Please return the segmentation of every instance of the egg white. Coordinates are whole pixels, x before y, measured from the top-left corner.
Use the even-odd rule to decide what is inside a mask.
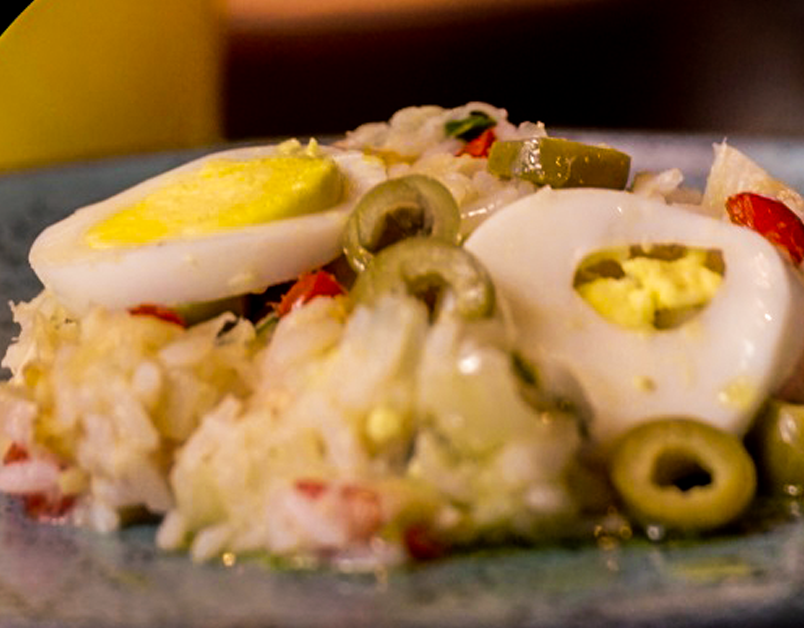
[[[601,443],[610,442],[629,428],[650,419],[675,415],[699,419],[738,435],[744,434],[762,402],[788,378],[804,347],[798,318],[804,306],[804,288],[799,276],[765,239],[748,229],[625,192],[597,190],[544,190],[510,205],[479,227],[465,244],[487,267],[498,291],[510,307],[525,353],[542,364],[544,377],[591,412],[591,435]],[[650,332],[627,330],[601,317],[573,288],[573,276],[580,262],[590,253],[619,246],[677,243],[722,251],[726,268],[723,281],[708,306],[689,322],[675,329]]]
[[[363,193],[387,177],[381,161],[358,152],[320,146],[321,153],[335,160],[345,179],[344,200],[337,206],[322,212],[221,231],[208,235],[156,242],[143,245],[97,249],[86,245],[84,237],[88,229],[116,212],[137,202],[152,192],[200,168],[209,160],[223,158],[237,160],[257,159],[277,154],[277,146],[263,146],[228,150],[211,154],[147,180],[106,200],[80,209],[44,230],[33,243],[29,256],[31,266],[43,284],[71,311],[79,315],[94,304],[112,308],[125,308],[144,303],[173,304],[213,300],[263,290],[270,285],[293,279],[300,274],[333,260],[340,253],[340,237],[347,216]]]

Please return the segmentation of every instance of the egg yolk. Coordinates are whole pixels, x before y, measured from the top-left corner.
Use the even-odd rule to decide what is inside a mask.
[[[91,248],[106,248],[146,244],[169,239],[178,239],[208,235],[218,232],[321,211],[336,205],[341,200],[344,185],[342,176],[336,163],[331,159],[306,155],[275,156],[239,161],[220,158],[208,161],[199,169],[155,191],[90,228],[84,237]]]
[[[723,275],[722,260],[715,251],[678,247],[669,256],[670,247],[666,247],[653,254],[623,249],[594,254],[580,267],[575,280],[575,289],[599,314],[608,320],[625,328],[642,330],[674,328],[682,324],[710,302],[720,285]]]

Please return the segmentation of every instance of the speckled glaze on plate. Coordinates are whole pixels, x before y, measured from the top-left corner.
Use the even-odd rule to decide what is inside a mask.
[[[463,556],[415,567],[368,575],[279,571],[251,561],[195,565],[185,555],[157,553],[153,543],[154,527],[139,526],[106,536],[62,526],[38,525],[26,520],[12,502],[0,499],[0,626],[13,628],[268,627],[481,627],[635,627],[804,626],[804,522],[783,524],[765,532],[742,537],[723,537],[703,543],[676,545],[631,544],[604,550],[593,546],[514,549]],[[0,294],[4,301],[30,299],[40,290],[27,264],[27,249],[41,229],[80,206],[100,200],[139,181],[198,156],[198,151],[111,160],[0,176]],[[557,135],[604,142],[633,154],[635,170],[681,167],[689,184],[702,185],[712,158],[712,144],[721,137],[553,131]],[[742,149],[778,177],[804,191],[804,140],[784,142],[755,138],[732,138],[729,142]],[[5,347],[15,332],[8,309],[0,306],[0,346]]]

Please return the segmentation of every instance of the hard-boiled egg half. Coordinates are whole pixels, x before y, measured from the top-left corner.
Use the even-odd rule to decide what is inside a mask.
[[[33,244],[28,258],[39,279],[70,309],[78,315],[93,304],[122,309],[143,303],[174,304],[207,301],[259,291],[273,284],[293,279],[303,272],[329,262],[339,254],[339,240],[346,217],[363,193],[386,177],[382,161],[359,152],[291,141],[278,145],[235,149],[211,154],[143,182],[111,198],[83,208],[43,231]]]
[[[750,230],[626,192],[588,189],[543,190],[506,207],[478,228],[465,244],[488,268],[499,294],[508,302],[513,321],[521,335],[522,351],[542,366],[544,377],[590,412],[590,434],[601,443],[608,443],[632,426],[658,417],[683,416],[701,420],[742,436],[762,402],[786,380],[801,355],[804,342],[800,320],[804,305],[804,290],[799,276],[766,240]],[[585,297],[579,285],[579,268],[590,259],[604,262],[622,251],[670,250],[674,247],[701,253],[699,262],[668,263],[660,271],[661,255],[640,257],[621,264],[605,280],[616,286],[596,293],[597,303]],[[639,324],[642,308],[653,290],[673,293],[704,292],[703,303],[695,304],[694,314],[667,328]],[[610,309],[621,314],[613,318],[602,315],[607,309],[600,294],[617,301]],[[712,270],[704,267],[707,255],[719,260]],[[605,275],[605,264],[598,264],[598,271]]]

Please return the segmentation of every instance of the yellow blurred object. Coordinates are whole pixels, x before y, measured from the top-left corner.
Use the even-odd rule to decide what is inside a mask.
[[[222,29],[219,0],[35,0],[0,37],[0,171],[107,155],[212,144],[221,138],[221,114]]]

